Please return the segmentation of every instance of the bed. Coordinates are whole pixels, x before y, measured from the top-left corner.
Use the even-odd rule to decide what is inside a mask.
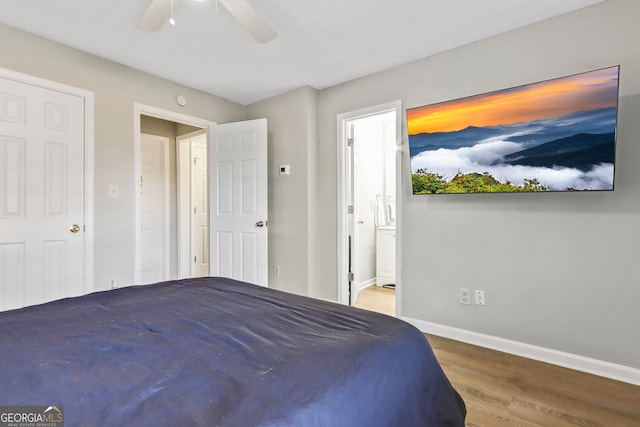
[[[223,278],[198,278],[116,289],[0,313],[0,405],[52,405],[64,409],[64,426],[445,426],[464,426],[465,405],[440,368],[424,335],[408,323],[392,317]]]

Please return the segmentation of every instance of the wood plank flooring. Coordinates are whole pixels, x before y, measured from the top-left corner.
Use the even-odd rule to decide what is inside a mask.
[[[452,384],[462,396],[467,406],[467,427],[500,427],[504,426],[545,427],[581,426],[586,427],[640,427],[640,387],[516,356],[431,335],[427,335],[436,356]],[[356,306],[363,308],[387,313],[389,305],[395,300],[394,290],[372,287],[361,291]]]
[[[357,298],[356,303],[357,307],[393,316],[395,316],[395,289],[391,288],[385,288],[377,286],[370,286],[360,291]]]

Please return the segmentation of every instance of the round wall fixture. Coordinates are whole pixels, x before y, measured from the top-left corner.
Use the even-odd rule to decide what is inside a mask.
[[[187,105],[187,100],[185,96],[184,96],[181,95],[176,98],[176,101],[178,105],[183,107]]]

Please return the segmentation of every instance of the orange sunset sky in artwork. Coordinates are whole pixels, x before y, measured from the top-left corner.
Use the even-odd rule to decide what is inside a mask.
[[[546,119],[562,116],[576,112],[614,106],[617,101],[617,88],[618,66],[517,87],[442,103],[407,109],[407,118],[408,134],[413,135],[421,133],[448,132],[458,131],[470,126],[481,127],[506,125],[540,119]]]

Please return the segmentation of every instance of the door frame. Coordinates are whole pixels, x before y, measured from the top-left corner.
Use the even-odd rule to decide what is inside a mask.
[[[402,169],[401,165],[402,159],[402,104],[401,100],[390,102],[343,113],[337,115],[337,233],[338,240],[337,245],[337,277],[338,303],[349,304],[349,291],[348,268],[350,216],[348,212],[348,181],[347,170],[350,130],[348,126],[351,121],[357,119],[388,112],[395,111],[396,117],[396,206],[396,289],[396,318],[401,316],[401,251],[401,212],[403,195],[402,190]]]
[[[84,275],[83,292],[86,294],[94,291],[94,177],[95,173],[94,156],[94,136],[95,130],[94,107],[94,92],[34,76],[14,71],[0,67],[0,77],[25,84],[76,96],[84,100],[84,219],[83,239],[84,243]]]
[[[143,115],[202,128],[206,129],[207,135],[207,147],[210,151],[212,134],[217,123],[212,121],[156,107],[138,103],[134,103],[134,178],[133,182],[134,188],[135,229],[134,234],[134,284],[140,284],[140,268],[141,264],[140,253],[140,197],[138,189],[140,172],[141,119]],[[167,277],[168,281],[172,277]]]

